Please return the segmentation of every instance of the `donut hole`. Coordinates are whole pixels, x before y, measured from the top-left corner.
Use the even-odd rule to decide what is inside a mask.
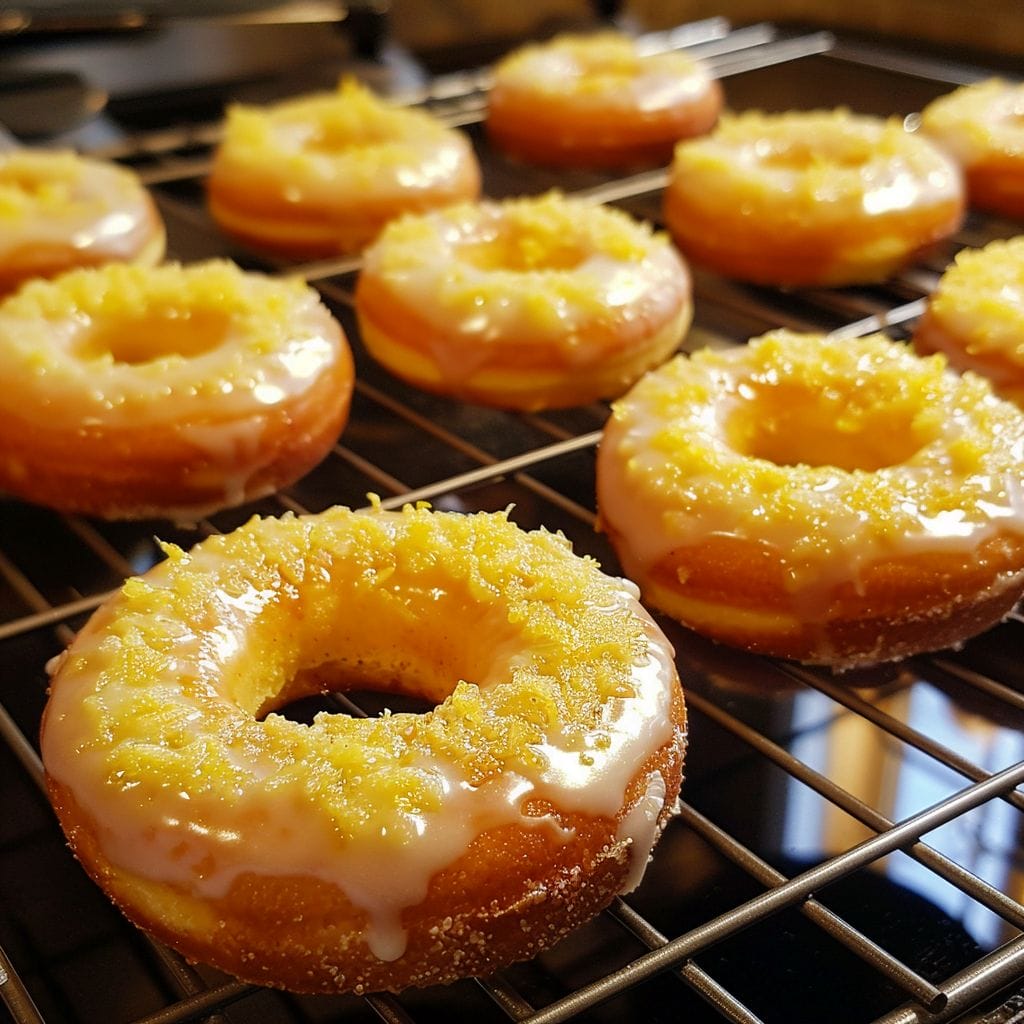
[[[502,610],[479,602],[458,580],[426,586],[398,570],[390,577],[395,588],[360,585],[339,562],[331,562],[330,589],[292,604],[285,602],[253,626],[247,642],[262,653],[250,663],[253,670],[222,679],[225,697],[258,720],[308,698],[322,701],[321,710],[345,715],[345,705],[329,694],[372,693],[393,710],[409,703],[426,712],[447,700],[462,679],[485,688],[512,677],[514,661],[523,644],[520,626],[510,623]]]
[[[741,401],[727,418],[726,432],[730,445],[742,455],[769,461],[780,466],[834,467],[843,470],[872,472],[907,461],[932,439],[922,435],[914,410],[907,405],[876,402],[852,403],[849,396],[834,389],[814,389],[794,383],[779,383],[773,386],[748,383],[740,388]]]
[[[258,712],[255,717],[260,721],[270,712],[300,724],[311,725],[317,716],[325,713],[375,718],[395,714],[424,715],[436,708],[440,702],[410,693],[391,689],[381,690],[371,687],[353,689],[345,687],[295,699]],[[338,695],[343,688],[344,698]]]
[[[231,322],[228,313],[202,308],[191,310],[171,308],[148,311],[140,316],[115,317],[98,319],[79,338],[74,354],[82,360],[110,358],[116,363],[138,365],[175,355],[192,358],[216,349],[229,339]]]
[[[824,164],[840,168],[857,168],[867,163],[872,157],[872,150],[867,144],[860,146],[854,144],[854,140],[844,140],[842,145],[830,147],[827,143],[820,140],[795,140],[786,142],[763,143],[758,145],[758,158],[763,165],[770,168],[800,172]]]
[[[62,189],[66,188],[66,182],[47,174],[36,168],[9,165],[0,167],[0,187],[19,193],[26,197],[33,198],[41,197],[58,188]]]
[[[305,151],[330,156],[338,155],[350,152],[359,147],[366,147],[394,141],[394,132],[385,125],[376,125],[371,121],[361,121],[348,117],[333,117],[323,116],[317,122],[311,132],[304,126],[296,127],[296,133],[302,136],[302,147]]]
[[[513,228],[492,239],[466,244],[459,248],[460,259],[481,270],[490,272],[503,270],[522,273],[549,270],[561,271],[577,269],[586,259],[588,254],[576,240],[564,237],[554,237],[528,230],[517,230]]]
[[[268,697],[259,694],[248,704],[259,703],[253,715],[260,721],[272,712],[295,721],[308,722],[319,713],[348,715],[353,713],[349,702],[338,697],[343,694],[368,717],[393,712],[426,713],[440,705],[454,688],[458,674],[445,678],[436,678],[432,672],[424,674],[409,664],[379,658],[371,652],[366,657],[357,653],[298,671],[280,691]]]
[[[611,49],[576,55],[574,73],[579,76],[596,76],[628,80],[634,78],[642,68],[641,60],[637,55],[629,50],[618,48]]]

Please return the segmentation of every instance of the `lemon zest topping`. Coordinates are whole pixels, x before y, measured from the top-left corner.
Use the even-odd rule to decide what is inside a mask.
[[[791,565],[822,565],[838,550],[897,550],[923,536],[955,538],[997,528],[1024,534],[1024,413],[993,396],[989,383],[973,374],[955,377],[941,356],[921,358],[881,335],[841,340],[777,330],[736,349],[682,355],[645,378],[612,410],[625,435],[619,452],[629,463],[627,482],[640,494],[649,494],[683,533],[690,528],[694,540],[710,531],[761,540],[776,545]],[[846,461],[837,463],[836,452],[846,452]]]
[[[1024,376],[1024,236],[1008,240],[996,240],[979,250],[963,249],[956,255],[954,265],[946,270],[930,300],[931,308],[942,321],[957,325],[956,332],[967,335],[967,351],[972,354],[999,352],[1019,365],[1020,373]]]
[[[332,509],[315,517],[254,520],[229,535],[211,537],[189,553],[167,544],[167,560],[151,574],[126,582],[106,624],[104,639],[61,668],[62,674],[97,674],[87,706],[112,787],[171,786],[184,779],[194,799],[229,800],[257,764],[265,786],[326,808],[340,837],[384,833],[396,844],[409,840],[416,815],[436,807],[444,797],[438,775],[423,768],[434,757],[461,765],[471,785],[480,785],[507,770],[536,771],[539,743],[554,735],[561,746],[583,750],[586,737],[600,731],[604,704],[633,694],[634,669],[646,656],[648,641],[641,618],[623,612],[621,582],[604,576],[592,560],[575,556],[562,535],[519,530],[504,513],[461,515],[408,507],[399,513]],[[303,686],[313,691],[344,684],[349,675],[428,694],[440,703],[425,714],[396,713],[366,720],[321,712],[310,725],[265,712],[310,673],[318,681]],[[486,678],[494,663],[501,667],[497,678]]]

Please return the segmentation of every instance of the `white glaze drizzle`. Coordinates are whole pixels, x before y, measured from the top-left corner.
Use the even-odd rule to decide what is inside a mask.
[[[883,147],[882,142],[893,129],[881,120],[859,116],[828,120],[813,111],[805,115],[790,113],[775,117],[767,116],[747,121],[742,115],[710,135],[686,142],[677,171],[687,191],[699,192],[705,179],[712,190],[719,175],[747,181],[758,201],[768,201],[777,196],[814,198],[816,219],[826,219],[835,214],[849,217],[848,203],[856,201],[862,216],[879,216],[954,199],[962,194],[961,176],[953,160],[926,139],[908,134],[901,138],[902,148]],[[814,147],[815,158],[805,166],[787,164],[785,157],[791,147]]]
[[[708,378],[709,394],[717,396],[700,409],[685,407],[688,437],[708,447],[728,472],[738,472],[736,485],[729,488],[726,501],[719,473],[675,479],[670,490],[656,496],[647,490],[654,481],[667,480],[664,441],[657,438],[668,424],[654,406],[672,370],[667,366],[653,374],[618,404],[619,413],[608,422],[599,452],[598,501],[603,521],[628,538],[630,559],[635,563],[635,573],[647,573],[675,549],[693,546],[713,535],[733,536],[755,541],[785,557],[789,584],[796,593],[809,586],[809,600],[801,612],[812,622],[828,614],[828,602],[821,599],[836,583],[849,579],[858,588],[863,570],[877,560],[932,551],[967,553],[1000,532],[1024,534],[1024,437],[1012,442],[1003,472],[974,474],[966,481],[963,507],[930,516],[919,502],[932,482],[959,478],[951,446],[969,430],[970,409],[949,407],[940,435],[906,462],[875,471],[904,497],[899,510],[907,521],[897,533],[880,526],[875,516],[846,500],[843,496],[858,485],[857,475],[824,466],[811,477],[792,475],[789,485],[801,515],[767,517],[757,490],[737,469],[750,457],[732,449],[725,429],[742,383],[743,371],[738,368],[718,367]]]
[[[7,399],[0,395],[0,404],[24,402],[27,395],[45,414],[49,423],[83,430],[99,426],[113,428],[186,423],[200,448],[211,450],[204,424],[221,424],[234,417],[249,422],[255,435],[257,422],[308,391],[319,375],[337,362],[347,346],[340,330],[312,289],[300,295],[291,295],[282,314],[288,317],[288,336],[279,346],[249,348],[263,339],[244,336],[237,324],[229,323],[227,335],[214,348],[189,356],[160,356],[144,363],[79,358],[78,349],[101,323],[101,317],[83,310],[56,320],[23,319],[8,310],[0,314],[0,326],[8,384]],[[276,288],[276,283],[253,274],[243,285],[255,308],[260,308],[262,290]],[[182,313],[182,332],[188,332],[187,311]]]
[[[129,259],[139,251],[154,229],[155,213],[147,194],[134,175],[120,167],[84,158],[72,158],[66,154],[56,154],[57,161],[63,161],[64,171],[46,172],[45,154],[32,154],[27,161],[28,174],[33,174],[32,167],[39,166],[41,175],[54,173],[53,182],[68,189],[66,200],[60,204],[24,203],[18,216],[8,214],[0,219],[0,260],[5,259],[24,247],[43,245],[74,248],[85,252],[100,253],[111,259]],[[25,162],[19,153],[12,157],[0,157],[0,195],[7,186],[4,179],[8,169]]]
[[[673,319],[689,294],[689,279],[672,247],[662,238],[643,239],[644,256],[633,263],[595,251],[570,270],[494,270],[477,267],[461,258],[460,249],[493,241],[500,234],[503,215],[500,205],[484,202],[461,220],[444,211],[428,215],[429,240],[401,243],[403,259],[387,257],[388,238],[367,249],[363,272],[378,277],[390,291],[437,332],[416,338],[446,381],[465,382],[492,364],[501,367],[508,356],[501,354],[502,344],[532,342],[568,368],[586,368],[627,348],[655,328]],[[570,277],[588,293],[584,303],[560,293],[559,283]],[[597,332],[591,328],[597,319],[616,322],[616,330]],[[545,300],[543,319],[537,312],[541,298]],[[637,240],[644,238],[637,224]]]
[[[659,823],[665,807],[666,787],[664,777],[656,770],[650,776],[643,796],[621,821],[617,833],[617,841],[628,844],[630,859],[629,872],[620,889],[620,893],[627,894],[633,891],[640,885],[660,830]]]
[[[933,101],[922,113],[922,128],[963,164],[972,166],[994,156],[1019,157],[1024,141],[1024,125],[1020,122],[1024,109],[1024,85],[996,79],[989,79],[962,87]]]
[[[112,864],[146,878],[181,885],[203,897],[223,897],[240,874],[313,876],[337,886],[368,914],[367,943],[382,961],[400,957],[406,947],[401,911],[422,901],[434,875],[457,859],[480,832],[506,823],[553,829],[560,842],[569,837],[550,817],[526,817],[521,808],[530,797],[548,798],[556,807],[591,815],[616,815],[622,807],[627,785],[646,759],[671,739],[674,727],[668,713],[676,680],[670,647],[636,599],[636,588],[624,580],[609,614],[633,614],[643,620],[650,645],[632,674],[636,697],[609,701],[595,730],[570,750],[555,732],[537,747],[539,766],[535,771],[509,772],[475,788],[458,765],[436,758],[413,766],[440,787],[445,797],[438,811],[401,816],[402,841],[383,835],[347,842],[339,837],[336,825],[303,799],[300,791],[276,778],[274,766],[248,744],[229,748],[228,760],[239,772],[233,801],[205,800],[202,792],[170,791],[156,782],[141,795],[108,776],[106,743],[92,734],[91,722],[98,709],[134,699],[132,685],[105,669],[120,639],[106,633],[102,614],[83,631],[75,645],[71,671],[66,657],[53,664],[62,673],[52,692],[42,746],[47,773],[71,789],[78,804],[98,828],[100,845]],[[277,597],[273,591],[250,591],[234,598],[217,592],[215,625],[197,635],[183,622],[161,618],[161,632],[170,642],[169,666],[148,688],[162,706],[179,708],[184,729],[201,735],[205,706],[231,701],[203,679],[230,680],[235,662],[245,656],[244,635],[250,620]],[[656,832],[650,823],[657,787],[650,783],[636,810],[628,809],[618,839],[631,844],[630,882],[646,862]],[[162,566],[149,575],[153,585],[162,586]],[[217,556],[204,550],[197,557],[214,561]],[[513,667],[496,665],[499,677]]]

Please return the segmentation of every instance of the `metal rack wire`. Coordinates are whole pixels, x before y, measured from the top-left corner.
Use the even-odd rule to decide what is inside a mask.
[[[318,510],[335,503],[360,504],[371,490],[390,508],[420,498],[453,509],[506,508],[524,525],[557,528],[614,572],[615,558],[594,526],[593,456],[606,405],[527,416],[500,413],[417,393],[388,377],[361,353],[350,306],[357,260],[274,268],[224,242],[203,212],[202,185],[218,126],[189,124],[135,138],[105,154],[137,166],[154,191],[169,223],[171,255],[185,260],[224,254],[250,266],[301,274],[319,289],[356,344],[358,379],[352,421],[326,462],[286,492],[185,529],[166,523],[108,524],[0,503],[0,1010],[17,1024],[346,1021],[593,1021],[868,1022],[904,1024],[962,1019],[995,1024],[1019,1019],[1024,996],[1013,987],[1024,975],[1024,828],[1024,666],[1024,617],[1019,613],[961,650],[840,677],[717,648],[665,622],[677,649],[691,714],[691,745],[682,811],[667,831],[641,889],[536,961],[444,989],[360,997],[298,997],[254,988],[185,962],[128,926],[91,886],[67,852],[44,799],[35,740],[45,695],[45,665],[118,582],[159,559],[154,535],[186,545],[258,513]],[[734,107],[848,104],[878,114],[905,113],[985,69],[938,63],[916,55],[842,43],[828,33],[784,34],[765,24],[737,31],[717,18],[646,39],[651,48],[689,46],[714,63]],[[783,293],[696,274],[696,321],[685,347],[733,345],[775,325],[833,330],[852,335],[884,327],[898,337],[910,326],[953,250],[1014,232],[1013,225],[975,218],[936,257],[881,288]],[[663,171],[620,178],[558,174],[511,165],[489,150],[479,127],[489,76],[483,71],[445,77],[408,99],[469,130],[481,154],[487,194],[497,196],[562,187],[658,220]],[[349,714],[375,713],[373,694],[338,699]]]

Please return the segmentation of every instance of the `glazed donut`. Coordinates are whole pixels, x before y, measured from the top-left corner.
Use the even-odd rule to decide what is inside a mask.
[[[914,346],[922,353],[941,352],[956,370],[971,370],[988,378],[997,393],[1024,408],[1024,236],[1010,240],[992,242],[981,250],[961,250],[939,281],[914,332]]]
[[[265,108],[236,105],[229,109],[223,139],[215,154],[207,187],[210,215],[228,235],[269,252],[292,258],[327,257],[355,253],[374,238],[386,222],[407,211],[421,211],[478,197],[481,173],[467,136],[438,122],[426,112],[389,105],[352,80],[344,81],[337,92],[304,97]]]
[[[131,919],[189,956],[256,983],[304,991],[395,990],[485,973],[547,947],[639,881],[656,839],[676,805],[685,740],[685,709],[668,642],[638,603],[633,585],[604,575],[557,534],[521,531],[502,514],[434,513],[424,507],[393,513],[336,508],[316,516],[259,520],[170,557],[101,607],[54,667],[41,740],[49,793],[74,851],[87,870]],[[430,711],[364,719],[322,712],[308,726],[273,713],[290,699],[351,686],[407,692],[437,705]]]
[[[489,93],[486,126],[490,138],[502,149],[521,160],[554,166],[619,169],[668,163],[675,141],[707,132],[716,122],[723,100],[721,88],[703,62],[678,52],[646,53],[630,37],[610,32],[588,36],[562,35],[544,43],[526,45],[496,64]]]
[[[673,353],[691,321],[692,309],[689,273],[667,239],[621,211],[552,193],[546,196],[459,206],[391,223],[366,253],[356,290],[356,310],[363,340],[370,353],[394,374],[421,388],[483,404],[526,410],[574,405],[620,394],[645,371]]]
[[[0,294],[8,293],[34,277],[49,278],[72,268],[98,265],[117,261],[149,266],[160,262],[165,252],[165,228],[150,196],[132,171],[109,163],[79,156],[71,152],[16,150],[0,154]]]
[[[702,634],[740,648],[840,668],[874,664],[959,643],[999,621],[1024,592],[1024,413],[993,395],[986,381],[970,373],[959,379],[940,356],[923,358],[880,335],[846,340],[776,331],[735,349],[677,358],[649,375],[615,406],[600,446],[597,466],[600,521],[627,572],[640,586],[645,600]]]
[[[961,174],[952,160],[924,138],[907,133],[899,123],[837,111],[776,114],[753,112],[723,118],[711,136],[678,144],[664,197],[664,214],[669,231],[686,256],[719,273],[755,283],[786,286],[833,286],[882,280],[915,258],[924,248],[956,231],[963,220],[964,202]]]
[[[119,264],[67,273],[51,281],[31,282],[0,305],[0,358],[5,386],[0,390],[0,487],[21,498],[60,510],[116,518],[164,516],[186,521],[258,497],[297,479],[325,456],[346,421],[353,381],[351,354],[341,329],[306,284],[248,274],[223,261],[183,267],[172,264],[146,269]]]
[[[960,88],[932,102],[922,111],[921,128],[926,134],[949,151],[964,169],[968,196],[971,205],[987,212],[1024,220],[1024,84],[991,79]]]

